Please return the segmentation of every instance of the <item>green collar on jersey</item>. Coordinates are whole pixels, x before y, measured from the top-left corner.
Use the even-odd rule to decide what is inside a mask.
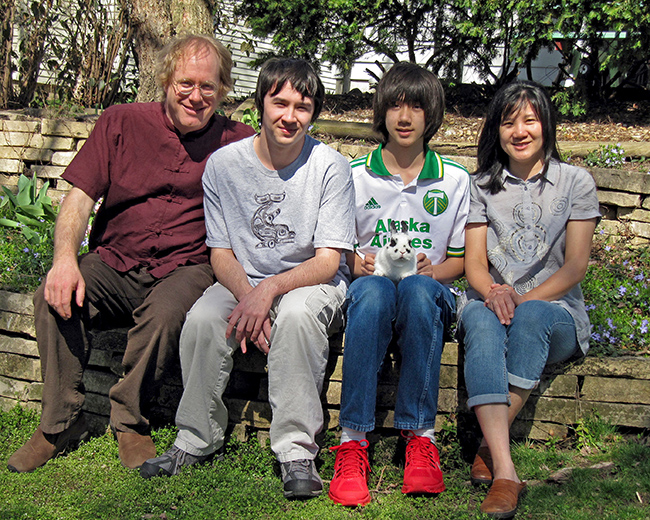
[[[443,166],[442,157],[436,152],[429,149],[425,157],[425,163],[417,179],[439,179],[443,177]],[[368,154],[366,162],[366,166],[370,168],[375,174],[382,176],[392,176],[385,166],[383,160],[381,152],[383,145],[380,145],[377,149]]]

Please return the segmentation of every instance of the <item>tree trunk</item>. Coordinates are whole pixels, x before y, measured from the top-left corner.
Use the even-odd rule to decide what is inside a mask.
[[[7,107],[13,96],[12,81],[12,65],[11,54],[13,38],[13,29],[15,10],[15,0],[0,0],[1,11],[5,13],[4,18],[0,27],[0,107],[3,108]]]
[[[191,32],[205,34],[213,34],[213,0],[132,0],[131,19],[133,23],[135,35],[135,51],[138,61],[140,81],[137,98],[138,103],[161,99],[155,79],[155,55],[170,38],[182,32]]]

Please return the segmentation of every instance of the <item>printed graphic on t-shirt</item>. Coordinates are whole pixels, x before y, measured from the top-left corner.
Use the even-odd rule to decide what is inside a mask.
[[[251,228],[253,233],[260,241],[255,248],[274,248],[277,244],[286,243],[293,243],[295,238],[295,232],[290,230],[286,224],[279,223],[275,223],[275,219],[281,212],[279,205],[286,198],[286,193],[276,194],[269,193],[264,195],[255,195],[255,200],[259,207],[254,214],[251,223]]]

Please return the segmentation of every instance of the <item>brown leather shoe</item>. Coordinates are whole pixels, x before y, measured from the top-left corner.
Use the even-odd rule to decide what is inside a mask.
[[[471,481],[473,485],[486,484],[491,484],[493,480],[493,472],[492,474],[493,465],[490,452],[488,446],[481,446],[478,450],[472,465],[470,476]]]
[[[482,512],[493,518],[502,519],[507,519],[511,518],[515,515],[520,497],[526,488],[526,483],[522,482],[518,483],[514,481],[506,479],[495,479],[489,491],[480,508]]]
[[[138,469],[146,460],[156,457],[156,448],[150,435],[142,435],[131,432],[124,432],[112,430],[118,442],[118,449],[119,457],[123,466],[132,469]]]
[[[8,469],[13,472],[31,472],[43,465],[51,459],[64,452],[67,448],[75,446],[81,441],[86,439],[88,435],[88,431],[86,421],[84,416],[80,415],[76,422],[59,434],[45,434],[39,426],[28,441],[9,458],[7,462]]]

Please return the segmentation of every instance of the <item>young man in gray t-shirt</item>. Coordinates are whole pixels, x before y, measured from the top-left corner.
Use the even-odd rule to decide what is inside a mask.
[[[316,119],[322,106],[325,89],[309,64],[301,60],[269,60],[260,71],[255,102],[263,120],[260,133],[235,146],[225,147],[209,159],[204,176],[207,245],[211,248],[211,263],[218,282],[205,292],[188,314],[181,336],[180,354],[185,390],[175,419],[180,431],[173,447],[162,456],[148,461],[141,468],[142,477],[177,474],[183,466],[206,461],[222,446],[228,415],[222,397],[232,366],[232,354],[240,346],[244,352],[249,341],[268,356],[269,398],[273,413],[270,434],[271,446],[281,465],[285,497],[307,498],[319,495],[323,486],[313,462],[319,449],[314,438],[324,425],[320,395],[328,354],[328,335],[340,328],[348,278],[341,270],[341,251],[352,251],[354,240],[354,194],[349,165],[339,153],[306,135],[310,124]]]

